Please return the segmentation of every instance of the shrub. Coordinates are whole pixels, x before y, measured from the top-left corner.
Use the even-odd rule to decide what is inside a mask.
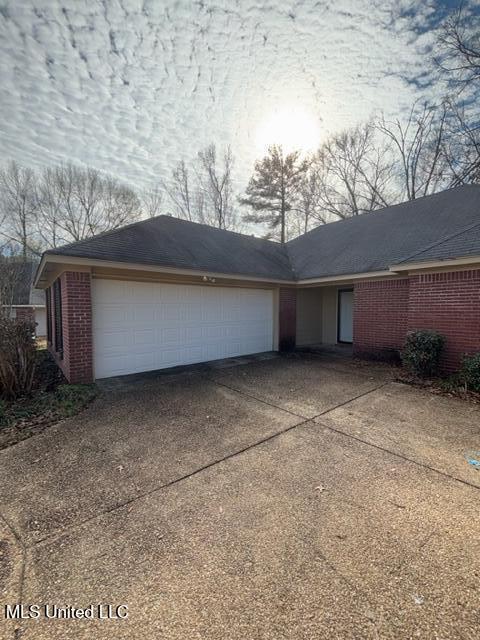
[[[434,331],[428,330],[419,330],[408,334],[406,340],[404,348],[401,355],[403,364],[420,377],[427,377],[434,376],[438,371],[439,363],[446,339],[440,334]]]
[[[480,352],[473,355],[464,357],[459,375],[462,382],[469,390],[480,392]]]
[[[19,321],[0,315],[0,394],[5,398],[11,399],[28,393],[32,390],[34,379],[36,360],[36,348],[34,335],[35,323],[28,321]]]

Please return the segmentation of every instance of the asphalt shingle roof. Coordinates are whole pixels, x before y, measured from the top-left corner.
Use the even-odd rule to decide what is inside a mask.
[[[480,221],[480,186],[468,185],[449,190],[342,221],[321,226],[286,244],[297,277],[301,279],[385,270],[395,264],[443,239]],[[471,251],[480,255],[480,243],[471,243]],[[464,255],[462,248],[458,245],[458,250]]]
[[[480,213],[480,185],[467,185],[349,219],[320,226],[284,245],[250,236],[217,229],[167,216],[160,216],[47,252],[51,254],[196,270],[282,280],[305,279],[386,270],[391,266],[406,261],[429,260],[480,254]]]
[[[64,255],[111,261],[208,271],[218,273],[289,280],[293,280],[293,273],[286,250],[280,244],[251,236],[218,229],[168,216],[160,216],[46,252],[46,254]]]
[[[418,262],[437,260],[445,260],[471,256],[474,255],[480,255],[480,220],[479,222],[460,231],[439,242],[434,243],[421,251],[414,254],[402,261],[403,263]]]

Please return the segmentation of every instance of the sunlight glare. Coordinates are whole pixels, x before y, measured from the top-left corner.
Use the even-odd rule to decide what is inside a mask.
[[[282,146],[284,151],[288,153],[294,150],[298,150],[304,153],[307,153],[316,149],[319,143],[320,132],[319,127],[319,121],[310,113],[298,107],[296,108],[283,108],[273,113],[262,122],[258,128],[256,138],[256,145],[259,153],[265,153],[270,145],[278,144]]]

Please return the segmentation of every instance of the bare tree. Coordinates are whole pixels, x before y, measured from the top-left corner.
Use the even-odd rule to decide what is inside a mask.
[[[92,168],[82,168],[69,163],[54,168],[44,169],[37,190],[39,214],[38,232],[46,246],[51,246],[81,240],[101,232],[118,228],[139,218],[141,211],[140,201],[134,191],[111,176],[104,175]]]
[[[140,195],[140,201],[142,210],[145,215],[150,218],[155,217],[161,214],[164,197],[164,192],[162,188],[158,183],[150,189],[144,190]]]
[[[50,232],[50,239],[46,236],[45,241],[50,244],[77,241],[81,240],[94,234],[96,226],[94,222],[101,197],[102,188],[100,174],[93,169],[84,169],[69,163],[44,171],[39,188],[41,201],[42,223],[44,223],[44,235]]]
[[[450,82],[462,88],[480,81],[480,16],[470,11],[463,4],[447,18],[437,38],[438,52],[435,61]]]
[[[252,213],[244,216],[244,221],[259,224],[266,224],[270,230],[266,237],[277,237],[282,243],[286,242],[289,223],[290,214],[296,207],[302,183],[308,169],[308,160],[302,160],[298,151],[284,155],[281,146],[274,145],[269,148],[266,156],[255,163],[254,172],[249,182],[244,197],[239,201],[252,209]]]
[[[25,261],[33,246],[32,225],[37,210],[36,193],[36,175],[31,169],[23,167],[12,160],[4,169],[0,170],[0,220],[1,226],[0,233],[5,240],[19,243]]]
[[[94,233],[116,229],[139,219],[141,214],[141,203],[136,193],[130,187],[123,184],[111,176],[107,176],[102,179],[102,195],[100,206],[97,211],[97,216],[94,222]]]
[[[228,146],[220,157],[213,143],[198,153],[196,162],[192,162],[190,169],[184,160],[180,161],[173,170],[170,180],[164,182],[163,187],[173,206],[174,214],[183,219],[200,222],[220,228],[229,229],[238,229],[239,223],[234,204],[233,171],[234,159],[231,150]]]
[[[26,267],[22,257],[18,255],[15,245],[11,243],[4,243],[0,248],[0,314],[9,317],[14,300],[15,293],[19,284],[22,271],[22,267]]]
[[[342,219],[354,216],[386,206],[391,203],[393,196],[391,192],[392,172],[392,163],[388,156],[388,150],[385,145],[375,139],[375,130],[371,123],[331,136],[319,149],[313,158],[312,169],[316,176],[315,184],[316,192],[315,205],[311,214],[322,223],[338,218]]]
[[[384,116],[380,117],[376,124],[378,130],[390,141],[394,159],[396,173],[403,199],[412,200],[451,186],[452,180],[446,155],[449,133],[448,125],[449,115],[449,103],[445,100],[439,105],[422,104],[415,102],[410,111],[406,121],[395,120],[387,121]]]
[[[454,103],[450,103],[450,116],[447,123],[448,133],[444,151],[449,174],[449,186],[453,187],[470,183],[480,183],[480,126],[477,121],[467,117],[464,107]]]
[[[321,208],[319,175],[312,164],[304,175],[300,184],[296,200],[295,205],[292,209],[292,214],[289,221],[288,237],[294,237],[306,233],[320,222],[326,222],[323,216],[323,209]]]
[[[480,86],[480,14],[475,9],[472,3],[462,3],[458,9],[452,12],[444,22],[437,38],[436,54],[434,60],[453,91],[453,96],[448,98],[449,114],[447,125],[448,131],[448,138],[445,150],[445,155],[449,170],[451,186],[472,182],[480,182],[480,126],[478,121],[477,100],[476,93]]]
[[[172,171],[171,179],[163,184],[165,190],[174,207],[174,213],[179,217],[191,221],[198,219],[198,213],[199,201],[198,194],[193,194],[191,175],[184,160],[181,160],[178,164]]]
[[[233,158],[231,148],[227,147],[219,164],[217,157],[216,145],[212,144],[198,153],[199,162],[198,175],[200,188],[204,195],[204,200],[206,207],[203,213],[204,221],[219,228],[231,228],[234,223],[234,204],[232,178]]]
[[[43,171],[38,182],[36,195],[37,207],[36,228],[43,246],[49,248],[54,248],[63,244],[67,241],[60,228],[59,224],[62,214],[62,193],[59,182],[56,168],[47,167]]]

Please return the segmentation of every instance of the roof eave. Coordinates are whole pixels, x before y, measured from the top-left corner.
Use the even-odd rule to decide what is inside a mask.
[[[77,265],[81,267],[107,267],[121,270],[126,269],[159,273],[193,276],[268,283],[289,286],[300,286],[331,285],[367,279],[382,279],[412,271],[426,270],[438,268],[459,267],[471,265],[480,265],[480,256],[465,256],[452,259],[410,262],[391,265],[388,269],[375,271],[343,274],[308,278],[286,279],[257,276],[246,274],[235,274],[193,269],[185,269],[129,262],[120,262],[56,254],[44,254],[35,275],[34,286],[38,288],[43,288],[48,285],[44,282],[42,287],[41,277],[47,264],[56,264]]]
[[[376,270],[378,271],[363,272],[342,274],[326,276],[298,279],[295,284],[303,286],[327,284],[331,284],[354,281],[364,279],[375,279],[388,277],[392,278],[392,272],[389,270]]]
[[[296,280],[290,279],[274,278],[266,276],[256,276],[249,274],[234,274],[223,272],[216,272],[199,269],[183,269],[179,268],[130,262],[123,262],[73,256],[69,256],[64,254],[57,254],[49,253],[43,255],[35,276],[34,285],[36,288],[43,288],[48,285],[44,282],[42,287],[42,275],[47,264],[58,264],[77,265],[83,267],[103,267],[144,271],[148,271],[154,273],[158,273],[215,278],[268,283],[275,284],[292,285],[296,284]]]
[[[390,271],[394,273],[399,272],[403,272],[432,269],[437,268],[456,267],[461,266],[476,265],[480,265],[480,255],[473,256],[465,256],[453,258],[418,261],[405,262],[390,266]]]

